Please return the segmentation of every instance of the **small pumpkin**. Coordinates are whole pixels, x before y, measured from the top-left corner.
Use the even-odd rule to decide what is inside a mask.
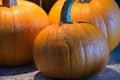
[[[49,25],[48,17],[44,10],[38,6],[31,2],[20,0],[17,3],[17,0],[2,0],[2,2],[0,4],[0,65],[5,66],[16,66],[25,64],[29,63],[33,60],[32,57],[32,48],[34,39],[38,33],[40,31],[48,25]]]
[[[116,4],[114,0],[75,0],[75,1],[72,7],[71,14],[71,15],[73,22],[85,21],[88,22],[95,24],[100,30],[101,28],[101,30],[107,39],[109,44],[110,50],[113,50],[118,44],[120,40],[120,26],[119,28],[120,24],[120,11],[117,4]],[[63,5],[65,1],[66,0],[58,0],[54,5],[50,11],[49,15],[49,19],[51,24],[59,24],[60,13]]]
[[[97,74],[103,70],[108,60],[109,51],[107,42],[105,38],[102,34],[100,30],[93,25],[89,23],[83,22],[85,23],[72,23],[70,17],[70,12],[72,3],[73,5],[74,0],[66,0],[62,9],[60,23],[59,25],[53,25],[49,26],[41,31],[36,38],[33,46],[34,55],[33,53],[34,59],[34,61],[39,70],[45,75],[49,77],[51,77],[63,79],[71,79],[84,78],[93,76]]]

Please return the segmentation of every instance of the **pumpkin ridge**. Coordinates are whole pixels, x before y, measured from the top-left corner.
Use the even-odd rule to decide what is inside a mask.
[[[17,32],[16,32],[17,29],[16,29],[15,19],[16,19],[15,10],[17,12],[17,14],[20,14],[20,11],[18,10],[19,9],[19,7],[16,7],[16,6],[11,8],[12,9],[13,23],[14,23],[14,30],[16,31],[14,32],[14,37],[15,39],[14,39],[14,65],[17,65],[17,62],[20,62],[18,61],[18,56],[17,55],[19,54],[16,52],[16,48],[17,46],[16,46],[17,40],[16,40]],[[21,24],[23,24],[21,23]],[[19,18],[18,18],[19,19]],[[17,58],[16,58],[17,57]]]
[[[21,18],[23,18],[23,12],[21,12],[20,6],[14,7],[12,8],[12,13],[13,13],[14,27],[15,28],[15,39],[14,40],[15,40],[15,44],[14,45],[15,45],[15,50],[14,51],[15,52],[15,59],[14,60],[15,60],[15,65],[17,65],[17,63],[19,63],[19,59],[18,59],[19,56],[17,56],[19,54],[20,55],[21,54],[22,56],[21,58],[22,58],[22,60],[24,60],[24,62],[26,62],[26,60],[25,59],[27,59],[25,58],[22,53],[16,51],[16,47],[19,46],[21,47],[22,44],[20,44],[18,43],[19,37],[21,41],[23,40],[23,35],[21,35],[21,32],[23,32],[23,27],[25,27],[25,26],[23,26],[23,21],[21,21]],[[19,25],[19,28],[18,25],[19,23],[16,23],[16,21],[18,22],[18,21],[21,22],[22,25]],[[21,17],[20,19],[19,16],[16,15],[20,15]],[[22,36],[22,38],[20,38],[20,36]],[[25,21],[25,18],[23,19]],[[16,13],[17,12],[17,14]],[[17,20],[16,19],[17,18]],[[18,30],[19,29],[19,31]],[[18,44],[17,43],[18,43]],[[19,45],[18,45],[19,44]]]
[[[72,75],[73,69],[73,65],[72,67],[73,63],[72,59],[73,61],[72,56],[73,49],[72,48],[74,45],[72,46],[69,42],[67,43],[69,50],[69,55],[68,53],[69,57],[69,63],[70,67],[69,65],[70,69],[69,67],[70,71],[71,74],[68,75],[72,77],[73,73]],[[71,32],[69,31],[71,30],[67,31],[66,35],[67,33],[67,35],[71,35],[71,38],[74,39],[75,38]],[[73,32],[75,30],[73,26],[68,26],[71,27],[70,30],[72,27],[73,31],[72,29]],[[67,22],[71,24],[73,22]],[[75,44],[74,41],[72,42]],[[69,38],[69,37],[68,36],[68,38]],[[74,56],[74,55],[73,54],[73,56]]]
[[[70,47],[71,46],[67,40],[68,37],[66,35],[70,33],[66,33],[66,31],[64,31],[64,33],[61,34],[62,35],[62,34],[65,34],[65,37],[63,38],[64,42],[67,46],[68,47],[68,52],[69,52],[69,54],[67,53],[67,56],[68,56],[68,62],[69,64],[68,65],[69,65],[69,68],[68,68],[69,73],[71,73],[72,72],[72,57],[71,56],[72,56],[71,47]],[[68,76],[72,76],[72,74],[68,74]],[[65,25],[62,26],[63,28]],[[68,28],[67,29],[68,30]],[[63,31],[62,32],[63,32]],[[66,38],[65,37],[66,37]]]
[[[70,41],[68,41],[71,38],[73,39],[74,38],[75,39],[75,37],[73,35],[70,31],[72,31],[73,32],[75,29],[73,26],[68,26],[71,27],[69,32],[69,29],[67,28],[68,31],[66,32],[65,30],[63,34],[65,33],[65,36],[66,38],[64,38],[65,43],[68,46],[69,54],[67,54],[69,56],[69,61],[68,62],[69,62],[69,68],[68,68],[69,69],[69,72],[68,73],[71,73],[71,74],[68,75],[72,77],[74,74],[72,74],[72,73],[74,71],[73,68],[74,66],[72,66],[75,63],[73,62],[72,56],[75,56],[73,54],[74,49],[72,49],[75,46],[70,44]],[[76,42],[75,41],[72,41],[75,44]],[[62,27],[65,27],[66,25],[64,25]],[[71,36],[67,36],[67,35],[71,35]],[[73,28],[71,29],[71,28]],[[62,35],[62,34],[61,35]],[[66,41],[67,41],[67,42]]]
[[[110,36],[109,33],[111,33],[109,32],[110,29],[109,29],[110,24],[108,24],[109,23],[108,21],[107,18],[105,18],[105,15],[103,15],[104,14],[104,12],[99,12],[97,10],[96,7],[93,6],[91,6],[92,8],[90,8],[95,10],[92,10],[93,12],[96,12],[96,14],[99,14],[100,15],[99,18],[97,17],[99,21],[101,21],[102,27],[101,27],[101,25],[99,24],[99,22],[97,22],[98,24],[97,24],[98,26],[97,27],[99,27],[101,29],[104,26],[104,28],[102,29],[102,31],[108,41],[109,44],[110,44],[109,49],[111,50],[111,47],[112,46],[111,43],[109,43],[113,41],[113,38],[110,38]],[[102,24],[103,22],[104,24]],[[96,21],[96,20],[93,20]],[[102,5],[102,4],[101,4]],[[111,11],[111,10],[110,11]],[[101,14],[101,15],[100,14]],[[96,23],[96,22],[95,22]],[[98,24],[99,24],[99,25]],[[105,31],[104,31],[105,30]],[[116,45],[117,45],[117,44]]]
[[[79,37],[82,44],[81,45],[83,46],[84,54],[83,52],[84,56],[84,66],[83,75],[82,73],[83,79],[86,75],[84,74],[86,73],[87,61],[86,62],[87,58],[87,53],[85,49],[85,45],[83,40],[84,40],[82,36]],[[85,26],[83,24],[80,25]],[[83,29],[84,31],[84,27],[82,27]]]
[[[94,54],[94,58],[95,58],[94,63],[95,66],[94,66],[95,68],[93,68],[94,73],[96,73],[97,70],[99,69],[100,66],[98,65],[98,62],[97,62],[97,57],[99,55],[95,54],[95,52],[93,53]],[[95,35],[95,37],[99,35],[98,32],[95,31],[95,29],[93,28],[94,29],[94,32],[95,34],[94,35]],[[91,37],[91,39],[93,39],[94,40],[94,37]],[[97,67],[96,64],[97,64]],[[95,69],[96,68],[96,70]],[[87,28],[86,28],[87,29]],[[101,34],[102,34],[102,33]],[[97,35],[96,34],[97,34]],[[97,46],[98,47],[98,46]],[[102,63],[102,62],[101,63]],[[102,65],[102,64],[101,65]],[[97,69],[98,68],[98,69]]]
[[[46,62],[43,63],[47,66],[49,67],[49,65],[48,65],[49,63],[48,63],[48,59],[46,55],[47,53],[46,52],[47,52],[48,38],[49,38],[51,29],[49,32],[46,30],[46,28],[44,30],[47,31],[46,34],[47,35],[47,39],[44,39],[44,42],[43,43],[44,43],[44,45],[43,44],[39,44],[42,45],[42,47],[45,47],[44,51],[45,50],[45,59],[46,59]],[[44,33],[42,29],[41,33],[39,33],[37,36],[36,39],[39,39],[39,35],[43,35],[41,34],[42,32]],[[35,50],[35,48],[34,47],[38,42],[36,42],[36,40],[35,41],[33,46],[33,48]],[[44,67],[43,66],[41,66],[43,69],[41,71],[43,71],[44,72]],[[36,56],[33,54],[33,56]],[[48,70],[48,68],[47,69]],[[49,27],[50,28],[50,27]],[[36,63],[36,62],[35,62]],[[40,63],[41,64],[41,63]],[[45,73],[46,73],[46,72]],[[43,73],[44,74],[44,73]]]
[[[120,43],[118,42],[118,44],[115,43],[116,41],[117,43],[117,39],[115,42],[114,39],[114,35],[110,35],[109,33],[113,32],[112,29],[110,31],[109,26],[111,26],[110,22],[105,18],[104,17],[106,16],[101,16],[105,19],[103,19],[107,27],[108,26],[107,28],[106,26],[107,30],[106,28],[107,32],[106,30],[108,37],[107,36],[108,42],[110,45],[109,49],[111,50],[111,46],[113,45],[118,45]],[[117,37],[118,37],[120,34],[119,35],[117,34],[116,33]],[[115,44],[113,44],[109,42],[113,42]],[[120,29],[116,29],[117,31],[120,30]],[[112,38],[109,37],[113,36],[112,37]],[[114,15],[114,14],[113,13],[113,15]],[[119,18],[119,20],[120,20],[120,19]],[[109,24],[108,25],[108,23],[109,23]],[[119,26],[119,25],[118,24],[118,26]]]
[[[32,38],[35,38],[32,36],[32,38],[31,38],[31,34],[30,33],[32,33],[33,31],[31,29],[33,29],[33,27],[35,27],[37,25],[35,24],[34,15],[32,15],[32,12],[29,9],[27,9],[28,7],[25,6],[25,7],[19,9],[22,15],[23,15],[23,18],[25,18],[25,21],[24,21],[26,26],[26,28],[29,28],[29,29],[26,29],[27,37],[25,37],[26,38],[28,37],[29,38],[29,40],[34,40]],[[27,58],[24,57],[24,61],[28,62]],[[28,44],[33,44],[33,42],[30,41]],[[32,45],[28,45],[28,48],[30,46],[32,47]],[[24,12],[26,11],[27,15]],[[31,59],[33,59],[32,56],[31,56]],[[32,24],[29,23],[28,22],[31,22]],[[31,13],[29,13],[30,11]],[[33,34],[35,34],[34,32]],[[32,53],[30,53],[31,55]],[[35,25],[33,26],[33,25]],[[40,29],[40,30],[42,30]],[[31,51],[32,52],[32,50]],[[29,13],[29,14],[28,13]],[[27,20],[26,20],[27,19]],[[39,25],[38,26],[39,26]],[[29,55],[29,54],[28,54]]]
[[[29,38],[31,39],[29,40],[32,40],[31,37],[30,38],[31,34],[29,33],[32,33],[31,27],[32,28],[36,26],[42,26],[37,24],[36,23],[33,13],[32,15],[32,13],[30,8],[26,6],[30,6],[28,3],[28,5],[24,5],[24,6],[25,7],[21,8],[20,9],[21,14],[23,14],[23,19],[24,17],[25,19],[25,26],[26,24],[28,28],[29,26],[29,29],[27,29],[27,33],[29,36],[26,36]],[[25,62],[29,61],[25,58],[23,59],[27,61]],[[36,4],[35,6],[31,6],[35,8],[33,9],[35,9]],[[23,13],[26,12],[27,13],[27,16],[26,15],[26,14]],[[27,22],[29,22],[33,23],[31,24]],[[28,45],[31,46],[32,48],[32,45]],[[33,60],[32,56],[31,57]],[[23,10],[24,10],[24,11],[23,12]],[[30,14],[30,12],[31,12],[31,13]],[[29,14],[28,15],[28,13],[29,13]],[[34,25],[34,26],[33,27],[33,25]],[[41,29],[40,28],[40,30],[41,30]],[[35,34],[35,33],[34,32],[34,34]],[[33,37],[32,36],[32,38],[33,38]],[[28,44],[29,44],[29,43],[28,42]],[[32,44],[33,44],[33,43],[32,42]],[[32,53],[32,50],[31,51]],[[28,53],[28,55],[29,55],[29,54]],[[26,18],[25,18],[25,17],[26,17]],[[27,18],[27,20],[26,19]],[[25,37],[25,38],[26,38],[26,37]]]
[[[81,71],[83,71],[80,73],[81,75],[81,76],[79,77],[84,76],[84,74],[84,73],[82,72],[86,71],[85,70],[86,64],[86,58],[85,49],[82,48],[82,50],[78,50],[78,52],[81,54],[78,54],[79,56],[82,55],[83,56],[84,54],[84,58],[82,58],[82,62],[81,60],[82,64],[85,64],[84,66],[82,66],[80,65],[83,70],[79,70]],[[78,41],[80,44],[81,45],[75,44],[78,45],[79,48],[78,49],[82,47],[80,46],[84,47],[84,44],[82,43],[83,41],[81,38],[81,33],[77,33],[79,34],[76,33],[77,38],[80,40]],[[73,30],[77,32],[79,31],[78,28],[76,27],[80,27],[78,25],[84,26],[83,25],[81,25],[85,23],[80,22],[80,24],[76,23],[77,26],[73,26],[75,27],[71,26],[75,29]],[[80,34],[80,36],[77,35]],[[76,31],[77,29],[78,31]],[[81,26],[81,28],[82,28],[82,27]],[[74,38],[75,38],[75,37],[74,36]],[[83,51],[83,52],[82,53],[82,51]],[[76,54],[76,56],[77,56],[77,55]],[[73,69],[73,71],[74,71],[74,70]],[[83,74],[82,74],[81,73],[82,73]]]
[[[30,37],[31,35],[30,35],[31,32],[33,32],[31,28],[35,28],[36,30],[39,29],[39,31],[42,29],[43,26],[41,26],[41,24],[38,25],[36,21],[37,18],[37,21],[40,21],[38,20],[38,17],[36,17],[37,14],[35,15],[32,14],[33,13],[33,11],[31,11],[31,8],[33,8],[35,12],[36,11],[36,9],[38,9],[38,5],[37,8],[36,8],[36,5],[35,6],[32,6],[30,4],[27,4],[27,5],[21,6],[22,8],[20,8],[20,11],[23,16],[23,18],[25,18],[25,25],[27,25],[27,27],[26,28],[28,28],[29,27],[29,29],[27,29],[27,34],[30,36],[27,36],[28,38],[31,38],[31,37]],[[28,61],[25,57],[24,60]],[[27,14],[24,14],[25,11]],[[31,24],[27,22],[31,22]],[[26,20],[26,18],[28,19]],[[39,26],[40,28],[38,28]],[[28,8],[31,7],[31,8]],[[36,34],[36,33],[33,33]],[[36,37],[36,36],[33,36]],[[32,45],[29,45],[32,46]],[[28,6],[30,6],[28,7]],[[33,26],[33,25],[35,25]],[[32,56],[31,57],[32,58]],[[20,7],[20,6],[19,6]],[[40,12],[40,11],[39,11]],[[31,12],[31,13],[30,12]],[[39,15],[40,16],[40,15]],[[41,26],[41,27],[40,26]],[[46,27],[46,26],[45,26]],[[26,38],[26,37],[25,37]],[[33,37],[32,38],[33,38]],[[31,39],[30,39],[31,40]]]
[[[1,37],[2,35],[1,42],[1,47],[2,51],[1,49],[2,56],[2,60],[1,58],[3,64],[5,64],[5,59],[3,51],[4,47],[3,46],[3,32],[2,34]],[[6,15],[2,12],[6,12],[5,11],[6,7],[5,9],[2,9],[1,13],[2,11],[1,22],[2,24],[4,21],[4,19],[2,18],[4,18],[3,15],[3,14]],[[3,30],[3,26],[5,25],[1,24],[2,28],[1,26],[1,32]]]
[[[80,48],[79,46],[80,50],[79,50],[82,55],[83,58],[84,57],[83,59],[82,57],[82,62],[84,62],[81,64],[86,64],[86,59],[85,55],[86,56],[84,47],[83,42],[83,40],[81,36],[77,37],[79,38]],[[85,67],[87,65],[85,65],[83,66],[82,67],[82,72],[80,73],[82,73],[80,77],[85,75],[84,74],[83,72],[85,71]],[[76,33],[78,31],[77,27],[73,27],[75,28],[76,31],[77,29]],[[83,24],[78,24],[81,25]],[[80,32],[79,34],[81,34]],[[82,46],[82,50],[81,48]],[[85,56],[83,56],[83,55],[84,55]]]
[[[101,66],[102,67],[102,69],[99,69],[99,72],[96,73],[99,73],[103,69],[103,66],[105,66],[105,65],[103,61],[97,63],[101,63],[96,67],[99,68]],[[96,57],[101,56],[102,58],[104,58],[105,53],[100,55],[96,55]],[[98,45],[99,50],[100,49],[100,53],[102,50],[100,48],[101,47],[101,44]],[[102,35],[104,36],[105,40],[106,40],[105,36],[102,34],[102,32],[100,31]],[[101,42],[101,39],[98,39],[100,43]],[[95,32],[95,34],[98,34],[98,32]],[[105,61],[107,61],[108,58]],[[101,35],[99,35],[101,37]],[[106,41],[107,44],[107,41]],[[108,49],[105,49],[108,50]],[[97,36],[97,35],[96,36]],[[109,56],[109,55],[108,56]],[[96,59],[97,60],[97,59]],[[103,65],[102,64],[103,64]],[[102,65],[102,66],[101,65]],[[97,69],[96,69],[97,70]],[[96,72],[96,71],[95,72]]]
[[[64,35],[63,39],[65,44],[67,45],[69,53],[70,51],[66,38],[66,30],[68,30],[68,28],[65,28],[65,30],[63,24],[61,28],[63,33],[60,35],[64,34]],[[71,60],[70,59],[71,59],[70,55],[67,53],[67,56],[70,56],[67,58],[69,58],[68,60],[69,64],[67,65],[70,65],[66,67],[68,67],[68,71],[70,72],[67,73],[71,73],[71,62],[70,64]],[[68,75],[71,76],[71,74]]]
[[[103,20],[106,21],[103,19],[103,12],[98,12],[97,10],[99,9],[96,9],[96,7],[93,6],[90,6],[90,10],[92,10],[92,13],[94,13],[94,15],[99,14],[98,16],[99,16],[98,20],[101,20],[102,19],[102,22],[103,22]],[[106,38],[106,39],[108,39],[108,36],[107,35],[108,35],[108,27],[105,28],[104,26],[105,30],[106,30],[106,33],[104,34],[104,32],[102,31]],[[101,29],[101,26],[97,20],[97,26],[95,26]],[[93,15],[94,21],[96,21],[96,18]],[[108,25],[104,22],[106,27]],[[102,14],[101,17],[100,14]],[[101,4],[102,5],[102,4]],[[95,13],[94,12],[95,12]]]
[[[104,60],[105,61],[107,62],[105,62],[101,61],[101,64],[100,64],[102,68],[99,70],[100,71],[96,73],[98,73],[104,68],[105,64],[107,64],[108,60],[108,58],[109,57],[105,58],[104,59],[104,55],[106,56],[107,55],[108,57],[109,56],[109,54],[107,54],[105,55],[105,52],[103,55],[102,53],[101,56]],[[98,45],[98,47],[100,50],[100,52],[102,52],[102,49],[106,50],[108,50],[106,52],[109,53],[109,50],[108,52],[109,48],[110,47],[104,47],[108,49],[104,49],[104,48],[100,49],[103,44],[104,46],[105,42],[108,44],[108,43],[109,42],[105,41],[101,46],[101,44]],[[105,38],[103,39],[107,40],[105,36],[104,36],[100,30],[99,30],[103,36]],[[100,41],[98,42],[101,42],[101,39],[97,39]],[[100,34],[99,36],[102,38],[102,36]],[[98,34],[98,32],[95,33]],[[100,63],[99,61],[98,63]],[[99,65],[98,67],[100,67]],[[97,36],[97,35],[96,34],[96,36]],[[106,45],[105,44],[105,46],[106,46]],[[96,58],[96,60],[97,60],[97,59]],[[102,66],[102,64],[103,64],[103,65]]]
[[[0,27],[1,27],[2,37],[2,45],[1,43],[2,48],[2,52],[3,56],[2,55],[3,59],[2,57],[3,61],[3,64],[6,65],[11,65],[15,62],[10,58],[13,58],[15,56],[10,54],[13,52],[14,45],[11,44],[14,43],[13,38],[14,29],[13,25],[13,21],[11,9],[7,8],[4,8],[4,10],[2,10],[2,14],[3,18],[0,18],[3,20],[0,20],[4,22],[0,23],[3,25],[1,26]],[[5,22],[9,22],[6,24],[2,24]],[[12,45],[10,46],[8,48],[8,45]]]
[[[109,44],[110,44],[110,47],[109,48],[111,50],[112,50],[111,47],[112,46],[111,43],[109,43],[113,41],[113,38],[110,38],[110,35],[109,34],[111,31],[108,30],[110,30],[109,27],[110,24],[108,24],[109,22],[108,21],[107,18],[105,18],[105,15],[103,15],[105,11],[98,12],[98,9],[96,9],[97,7],[94,7],[94,6],[97,6],[95,5],[93,6],[93,5],[91,5],[92,8],[90,8],[95,10],[92,10],[93,12],[95,12],[100,15],[101,14],[101,16],[99,16],[100,18],[98,18],[100,22],[101,21],[101,23],[103,23],[104,22],[104,24],[102,24],[103,26],[102,27],[105,25],[106,27],[103,28],[102,31],[108,41]],[[99,24],[99,21],[97,25],[98,25],[97,27],[99,27],[101,29],[101,25]],[[111,10],[108,11],[112,12]],[[99,2],[99,3],[102,3],[102,2]],[[105,32],[104,30],[106,30]],[[96,21],[96,20],[93,20]],[[115,43],[117,45],[117,44]],[[102,5],[102,4],[101,5]],[[107,9],[108,10],[108,9]],[[114,14],[113,14],[114,15]],[[98,24],[99,24],[99,25]]]
[[[15,25],[15,45],[16,47],[15,47],[15,53],[16,54],[15,57],[17,58],[15,59],[15,65],[16,65],[22,62],[22,61],[25,61],[23,62],[24,63],[28,62],[28,60],[30,60],[32,58],[31,53],[26,53],[27,49],[25,49],[25,46],[28,46],[28,49],[31,45],[28,46],[28,44],[31,44],[29,40],[32,40],[30,38],[31,35],[30,35],[30,28],[32,28],[34,22],[32,22],[34,20],[33,16],[30,16],[31,13],[28,13],[31,12],[29,9],[26,9],[26,6],[23,5],[23,6],[18,5],[18,6],[12,7],[13,10],[13,14],[14,16],[13,17],[15,20],[14,20],[14,25]],[[17,52],[18,49],[17,47],[19,47],[19,50],[21,48],[25,50],[25,52],[23,53],[23,51]],[[28,58],[27,59],[25,55],[27,55],[30,56],[29,59]],[[24,45],[23,43],[26,42],[26,45],[25,46],[23,46]],[[18,41],[22,42],[21,44],[18,43]],[[32,18],[29,18],[29,16]],[[17,17],[18,19],[15,18]],[[25,13],[27,13],[26,15]],[[24,40],[25,38],[26,40]],[[27,42],[26,40],[28,40]],[[18,56],[18,54],[20,55]],[[30,22],[30,23],[27,23]],[[15,24],[15,23],[17,23]],[[20,23],[22,23],[20,24]],[[31,52],[33,52],[31,51]],[[29,40],[28,40],[29,39]],[[21,41],[20,41],[21,40]],[[23,40],[24,40],[24,41]],[[17,49],[17,50],[16,50]],[[29,54],[30,54],[30,55]],[[19,57],[20,56],[20,57]],[[21,60],[20,60],[21,59]]]
[[[60,36],[60,40],[57,35],[56,39],[58,39],[58,41],[63,41],[62,44],[63,42],[65,46],[68,50],[68,52],[71,52],[69,48],[69,42],[66,42],[65,36],[66,38],[66,31],[63,31],[63,29],[64,25],[62,25],[58,30],[58,27],[56,31],[55,29],[55,33],[57,31],[58,36],[59,35],[61,35],[65,34],[64,36]],[[71,56],[69,54],[65,54],[67,55],[69,59],[68,63],[72,62],[71,61]],[[61,58],[58,56],[57,55],[58,59],[57,57],[58,61],[60,61],[59,64],[62,65],[60,63],[62,63],[59,59]],[[71,64],[69,64],[70,66],[68,69],[69,72],[71,72]],[[62,73],[62,71],[59,70],[59,73]],[[61,69],[60,67],[59,69]],[[68,28],[67,27],[67,29],[68,29]],[[63,73],[63,74],[64,74],[65,73]],[[66,74],[66,76],[67,76],[67,75]]]
[[[0,48],[0,56],[1,54],[0,59],[0,63],[3,64],[4,64],[4,60],[3,51],[3,47],[2,43],[3,39],[2,36],[3,38],[2,34],[3,35],[1,32],[2,31],[1,27],[3,24],[2,25],[3,21],[2,17],[3,19],[2,12],[4,9],[2,9],[1,11],[0,9],[0,45],[1,43]]]
[[[86,32],[85,33],[90,36],[89,37],[90,39],[94,39],[93,38],[90,33],[87,32],[89,31],[88,28],[85,28],[87,27],[83,25],[85,24],[81,24],[85,27],[83,27]],[[94,67],[96,67],[95,62],[97,61],[94,61],[98,59],[95,59],[93,61],[93,66],[90,66],[92,67],[90,68]],[[86,68],[83,74],[85,74],[83,75],[84,77],[89,75],[86,75],[87,73]],[[94,54],[95,58],[96,58],[96,54],[94,53],[92,53],[92,57]],[[92,71],[93,73],[94,70],[95,69],[93,68],[94,69],[90,71],[91,72]],[[94,43],[90,43],[90,45],[94,45],[92,44]],[[84,45],[84,41],[83,40],[83,45]],[[86,65],[87,65],[87,61],[86,60]],[[94,29],[93,26],[92,29]],[[92,74],[92,73],[88,73],[91,74]],[[92,52],[94,52],[93,50]],[[86,57],[85,61],[86,59],[87,59]],[[87,67],[89,66],[85,66]],[[94,73],[96,73],[95,71]],[[90,25],[90,27],[91,27],[91,26]],[[95,32],[95,31],[94,30],[94,32]],[[85,47],[86,46],[84,46],[84,47]],[[94,47],[95,46],[93,46],[93,47]],[[85,51],[86,51],[86,50],[85,49]],[[87,55],[87,54],[86,53],[86,55]],[[89,62],[89,61],[88,60],[88,62]]]
[[[85,48],[82,49],[84,50],[84,53],[81,54],[84,54],[84,63],[83,64],[85,64],[84,67],[83,67],[84,69],[83,69],[83,74],[81,76],[85,77],[86,76],[85,74],[86,74],[87,61],[86,60],[87,60],[87,57],[86,56],[87,56],[87,52],[86,51]],[[84,40],[83,37],[80,35],[79,38],[81,42],[81,45],[82,47],[85,47],[84,41],[83,40]],[[84,23],[81,23],[80,25],[83,26],[82,28],[84,31],[86,26],[84,26]],[[74,27],[74,28],[77,28],[77,27]],[[87,23],[88,24],[88,23]],[[80,33],[81,34],[81,33]]]
[[[13,41],[14,39],[13,43],[14,41],[13,46],[14,46],[13,49],[13,64],[16,64],[16,60],[15,55],[16,57],[15,48],[15,34],[16,36],[15,27],[14,16],[13,12],[13,8],[9,8],[11,9],[12,18],[13,18],[12,24],[13,22],[14,32],[14,37]],[[11,58],[11,60],[12,60],[12,59]]]
[[[49,54],[47,53],[48,52],[48,47],[47,46],[49,43],[48,43],[50,41],[50,36],[52,31],[53,31],[51,30],[48,32],[48,36],[45,42],[45,54]],[[48,56],[47,55],[44,56],[46,57],[46,64],[47,64],[47,66],[50,66],[48,65],[49,64]],[[47,51],[47,52],[46,51]]]

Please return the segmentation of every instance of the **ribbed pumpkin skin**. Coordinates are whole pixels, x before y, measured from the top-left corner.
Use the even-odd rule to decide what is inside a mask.
[[[35,40],[33,49],[34,53],[34,60],[36,65],[41,72],[42,73],[47,76],[56,78],[69,79],[84,78],[92,76],[98,74],[105,66],[108,60],[108,56],[109,52],[108,49],[108,45],[105,39],[100,31],[92,25],[91,24],[83,23],[79,24],[75,23],[73,24],[64,24],[61,26],[54,25],[46,28],[39,33]]]
[[[99,28],[100,28],[102,32],[103,32],[107,39],[109,43],[110,50],[113,50],[118,44],[120,40],[120,11],[114,0],[91,0],[91,2],[89,3],[79,3],[78,0],[75,0],[77,1],[73,4],[71,12],[72,21],[77,22],[84,21],[89,22],[94,24]],[[58,0],[52,8],[49,14],[49,19],[51,24],[58,24],[59,22],[60,15],[61,9],[65,0]]]
[[[5,66],[15,66],[22,65],[28,63],[32,61],[32,48],[34,39],[38,33],[40,31],[49,24],[48,20],[48,16],[47,15],[41,8],[30,2],[26,1],[20,1],[19,3],[18,1],[18,6],[14,6],[10,8],[5,7],[1,6],[0,7],[0,65]]]

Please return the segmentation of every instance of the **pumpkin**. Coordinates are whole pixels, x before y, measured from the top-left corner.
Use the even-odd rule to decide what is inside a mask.
[[[107,39],[109,44],[110,50],[110,51],[114,49],[118,44],[120,40],[120,26],[119,28],[120,24],[120,11],[117,5],[114,0],[75,0],[75,1],[72,7],[71,14],[71,15],[73,22],[85,21],[88,22],[95,24],[100,30],[101,28],[101,30]],[[57,24],[59,23],[60,13],[61,10],[65,0],[58,0],[55,4],[50,11],[49,15],[49,19],[51,24]]]
[[[29,0],[27,1],[31,1],[42,7],[48,14],[49,12],[49,11],[53,5],[57,0]]]
[[[2,3],[0,5],[0,65],[3,66],[17,66],[29,63],[33,61],[32,50],[33,43],[34,39],[38,33],[40,31],[48,25],[49,25],[48,17],[44,10],[38,6],[31,2],[26,1],[22,0],[17,2],[17,0],[2,0]]]
[[[45,75],[49,77],[64,79],[72,79],[85,78],[93,76],[97,74],[103,70],[108,60],[109,51],[107,41],[101,31],[93,25],[89,23],[85,22],[76,23],[72,23],[70,18],[70,14],[71,6],[74,1],[75,0],[66,0],[62,9],[60,23],[59,25],[53,25],[49,26],[41,31],[37,36],[34,42],[33,49],[34,54],[33,52],[34,61],[38,69]]]

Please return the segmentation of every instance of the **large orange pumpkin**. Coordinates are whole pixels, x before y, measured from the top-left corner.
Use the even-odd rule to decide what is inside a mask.
[[[15,66],[22,65],[28,63],[30,63],[32,60],[32,48],[34,39],[38,33],[42,29],[48,25],[49,25],[48,18],[47,14],[45,13],[43,9],[31,2],[19,0],[17,4],[17,1],[15,0],[2,0],[2,3],[0,5],[0,65],[7,66]]]
[[[72,7],[71,13],[72,19],[74,22],[85,21],[90,22],[94,24],[103,32],[107,39],[109,44],[110,50],[113,50],[118,44],[120,40],[120,11],[117,5],[114,0],[75,0],[75,1]],[[58,0],[52,8],[49,14],[49,19],[51,24],[58,24],[60,19],[60,15],[61,9],[63,5],[65,0]]]
[[[93,25],[88,23],[73,23],[71,22],[69,12],[70,14],[70,7],[74,1],[75,0],[66,0],[66,1],[63,7],[61,17],[60,25],[53,25],[49,26],[41,31],[36,38],[34,44],[33,48],[34,54],[34,60],[36,65],[44,75],[51,77],[65,79],[71,79],[84,78],[92,76],[97,74],[103,70],[108,60],[109,53],[108,49],[108,45],[106,40],[104,36],[102,34],[100,30]]]

